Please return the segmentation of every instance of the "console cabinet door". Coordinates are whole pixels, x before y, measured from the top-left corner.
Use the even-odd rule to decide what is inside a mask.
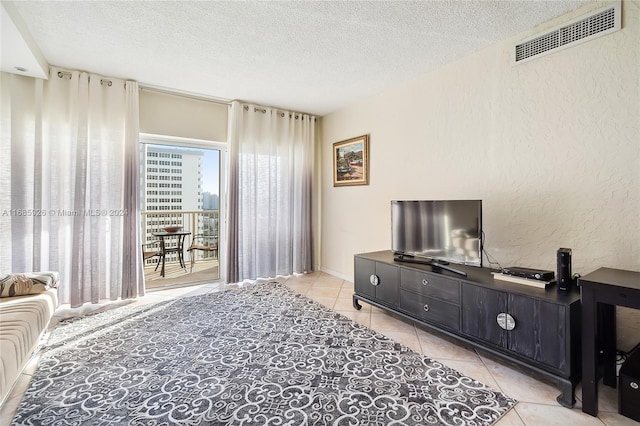
[[[373,298],[385,304],[393,306],[397,306],[399,297],[399,286],[400,272],[398,266],[373,261],[366,259],[355,257],[355,292]],[[371,276],[375,276],[375,286],[371,281]]]
[[[508,300],[506,293],[501,292],[488,289],[478,286],[462,283],[462,331],[466,334],[486,341],[505,348],[507,347],[507,331],[501,328],[497,322],[497,316],[501,313],[506,313]]]
[[[357,257],[355,257],[355,279],[354,286],[356,293],[368,296],[372,298],[376,298],[376,287],[370,283],[370,276],[375,275],[376,267],[376,263],[377,262]]]
[[[565,320],[566,316],[566,310],[564,306],[546,302],[522,296],[509,294],[509,312],[515,320],[515,329],[509,332],[509,340],[508,349],[525,356],[553,367],[563,370],[568,368],[569,362],[566,349],[567,333]]]
[[[379,283],[376,287],[376,298],[385,303],[396,307],[399,303],[400,271],[397,266],[376,262],[376,274],[379,279]]]
[[[516,295],[467,284],[463,284],[462,289],[462,329],[464,333],[490,342],[518,354],[563,371],[568,370],[570,362],[567,349],[566,308],[563,306],[520,295]],[[502,313],[507,313],[513,318],[513,329],[508,331],[501,328],[497,322],[497,316]]]

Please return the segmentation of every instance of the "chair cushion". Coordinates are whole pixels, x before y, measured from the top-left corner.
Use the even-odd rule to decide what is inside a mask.
[[[58,287],[58,272],[34,272],[32,273],[10,274],[0,274],[0,297],[10,297],[42,293],[50,289]]]

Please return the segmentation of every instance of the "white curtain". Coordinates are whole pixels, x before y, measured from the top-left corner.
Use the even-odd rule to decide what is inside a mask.
[[[97,303],[102,300],[143,294],[144,284],[141,269],[139,236],[135,226],[139,217],[137,144],[138,132],[138,90],[136,82],[113,79],[76,71],[67,71],[51,68],[49,80],[45,81],[14,76],[3,76],[3,88],[10,88],[8,95],[3,89],[2,103],[10,108],[10,131],[3,128],[2,151],[10,154],[9,184],[0,188],[2,199],[10,212],[0,225],[10,230],[11,240],[6,243],[10,259],[0,262],[0,272],[55,270],[60,272],[59,301],[75,307],[88,302]]]
[[[312,200],[316,130],[314,116],[258,106],[232,102],[230,122],[228,230],[227,281],[231,283],[311,271],[313,262],[312,217]]]
[[[145,295],[145,286],[143,264],[141,249],[141,233],[139,228],[141,215],[140,188],[140,160],[139,137],[139,90],[137,82],[126,81],[126,95],[124,153],[124,168],[123,207],[128,214],[124,215],[124,222],[123,249],[122,254],[123,260],[121,297],[125,299]]]

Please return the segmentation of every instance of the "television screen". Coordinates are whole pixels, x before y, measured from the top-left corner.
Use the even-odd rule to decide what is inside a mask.
[[[481,245],[482,229],[482,200],[455,200],[437,201],[391,201],[392,237],[392,251],[397,254],[412,256],[461,264],[477,266],[482,266],[482,249]]]

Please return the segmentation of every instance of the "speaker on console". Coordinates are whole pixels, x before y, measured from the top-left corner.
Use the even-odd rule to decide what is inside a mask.
[[[558,289],[564,291],[570,291],[572,287],[573,280],[572,279],[572,273],[571,262],[572,250],[568,248],[560,248],[557,252],[557,279]]]
[[[640,406],[637,401],[640,401],[640,349],[636,349],[627,359],[622,365],[619,371],[618,402],[618,412],[625,416],[640,422]]]

